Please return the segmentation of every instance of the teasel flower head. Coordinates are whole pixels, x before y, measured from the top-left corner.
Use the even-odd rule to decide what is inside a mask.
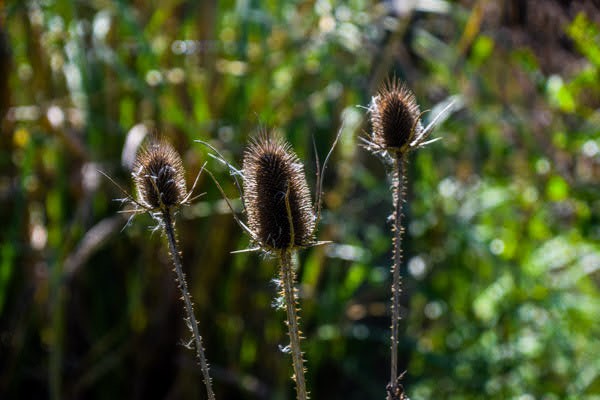
[[[400,157],[414,149],[421,147],[440,139],[426,140],[440,118],[444,117],[447,111],[453,106],[453,101],[434,118],[430,124],[424,128],[421,121],[422,113],[412,91],[396,78],[392,78],[385,83],[376,95],[372,99],[368,108],[372,127],[372,134],[367,138],[362,138],[366,148],[375,154],[388,155],[394,158]]]
[[[145,145],[138,150],[133,166],[132,175],[136,189],[137,199],[132,196],[124,190],[106,174],[103,174],[120,188],[126,196],[121,202],[133,204],[135,208],[123,211],[131,213],[126,227],[137,213],[148,212],[158,223],[152,231],[162,230],[166,239],[176,278],[176,282],[180,291],[186,315],[185,320],[193,338],[186,347],[191,348],[194,342],[198,362],[199,362],[209,400],[215,400],[208,364],[194,311],[191,297],[183,270],[182,256],[176,233],[174,216],[179,206],[190,203],[192,194],[204,167],[199,172],[190,191],[187,192],[183,162],[178,152],[165,139],[154,137]]]
[[[371,113],[371,121],[373,130],[372,137],[373,143],[391,152],[400,151],[404,151],[421,131],[422,127],[420,120],[420,110],[413,93],[405,86],[397,80],[392,80],[387,82],[379,92],[373,99],[370,109]]]
[[[186,187],[184,167],[180,156],[170,143],[163,139],[154,139],[139,150],[133,167],[132,176],[137,190],[137,203],[147,210],[156,210],[178,206],[190,199]]]
[[[286,141],[276,135],[263,132],[253,139],[244,154],[242,171],[243,177],[243,199],[247,214],[247,222],[255,240],[260,247],[266,250],[279,250],[306,247],[315,244],[314,236],[316,216],[311,200],[302,163]]]

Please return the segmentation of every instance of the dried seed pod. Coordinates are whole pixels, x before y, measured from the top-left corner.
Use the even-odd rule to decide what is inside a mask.
[[[280,138],[266,133],[262,133],[252,140],[244,155],[243,165],[244,187],[244,202],[248,215],[248,224],[260,245],[273,249],[282,249],[307,246],[314,242],[315,214],[311,203],[310,194],[306,181],[303,166],[289,144]]]
[[[186,197],[186,190],[185,173],[181,157],[171,144],[163,140],[154,140],[139,151],[134,164],[132,174],[137,190],[137,195],[139,203],[151,210],[180,205]]]
[[[380,150],[384,150],[393,153],[402,153],[409,148],[414,139],[419,136],[423,128],[420,121],[420,110],[413,93],[397,79],[393,79],[388,81],[375,97],[372,100],[370,107],[372,129],[372,141]]]

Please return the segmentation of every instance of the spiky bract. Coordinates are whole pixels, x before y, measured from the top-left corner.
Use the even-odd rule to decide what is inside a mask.
[[[266,133],[261,133],[251,141],[245,152],[243,161],[244,191],[244,202],[248,215],[248,224],[260,246],[268,250],[310,246],[314,241],[315,215],[312,205],[302,163],[286,141],[277,136]]]
[[[185,173],[181,157],[171,144],[164,140],[154,140],[139,151],[134,164],[132,175],[136,186],[138,202],[148,209],[152,210],[180,205],[186,197],[186,190]]]
[[[390,79],[373,99],[369,109],[371,114],[372,134],[371,141],[376,147],[378,151],[385,151],[389,153],[404,153],[410,146],[414,139],[418,137],[423,128],[420,121],[420,110],[413,93],[397,79]]]

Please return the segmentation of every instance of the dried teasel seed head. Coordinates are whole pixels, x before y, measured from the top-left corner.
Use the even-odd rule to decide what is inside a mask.
[[[139,150],[134,163],[132,175],[137,191],[138,202],[150,210],[179,205],[186,196],[185,170],[180,156],[170,143],[162,139],[153,139],[150,143]]]
[[[253,139],[245,152],[243,162],[244,202],[248,216],[248,225],[255,235],[260,245],[265,246],[269,249],[282,249],[307,246],[314,242],[315,214],[311,203],[310,194],[306,181],[303,165],[288,143],[279,137],[263,132]]]
[[[387,82],[373,99],[370,106],[372,130],[372,141],[377,147],[390,153],[402,153],[407,150],[414,139],[423,130],[420,120],[420,110],[413,93],[397,79],[392,79]]]

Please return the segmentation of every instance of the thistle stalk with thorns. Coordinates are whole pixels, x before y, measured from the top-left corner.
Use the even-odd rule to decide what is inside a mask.
[[[137,214],[147,212],[159,223],[156,229],[162,228],[167,239],[170,254],[176,275],[176,281],[181,292],[186,316],[185,321],[194,339],[185,347],[191,348],[194,341],[196,350],[196,356],[200,365],[209,400],[215,400],[209,369],[193,308],[193,304],[183,270],[181,254],[178,244],[173,216],[181,205],[188,205],[196,198],[200,196],[192,197],[196,185],[203,168],[198,173],[191,190],[187,193],[185,178],[185,172],[181,158],[173,146],[164,140],[152,139],[150,143],[138,151],[133,167],[132,175],[136,189],[137,199],[130,195],[109,177],[105,174],[126,196],[121,202],[133,204],[134,209],[122,211],[132,213],[130,220]]]
[[[299,317],[294,260],[296,252],[301,249],[327,243],[315,241],[315,233],[320,219],[323,181],[323,172],[341,134],[340,129],[321,169],[317,158],[317,185],[314,204],[312,205],[302,163],[287,142],[277,135],[264,132],[252,139],[244,154],[242,170],[238,170],[228,163],[216,149],[205,142],[199,141],[215,151],[217,160],[227,165],[236,182],[247,216],[247,224],[243,223],[237,216],[219,183],[212,174],[208,171],[230,208],[235,220],[250,237],[253,247],[245,251],[262,251],[267,254],[275,255],[279,261],[281,294],[287,314],[286,323],[290,340],[290,349],[294,373],[293,378],[296,384],[297,400],[305,400],[309,398],[306,382],[304,360],[300,342],[303,337],[299,327]],[[237,175],[242,177],[242,186],[237,180]]]
[[[390,79],[382,88],[377,95],[373,97],[368,108],[372,127],[372,132],[369,138],[362,138],[366,148],[374,154],[380,156],[386,161],[392,164],[391,176],[392,180],[392,195],[394,207],[392,216],[393,252],[391,299],[391,346],[390,381],[387,386],[387,400],[400,400],[407,399],[401,381],[405,373],[398,374],[398,354],[401,282],[400,269],[402,261],[402,239],[404,231],[402,223],[403,212],[402,207],[406,200],[407,175],[406,171],[407,157],[410,152],[440,139],[427,140],[433,129],[439,121],[453,105],[452,101],[438,114],[428,126],[424,128],[421,122],[422,115],[413,93],[397,79]]]

